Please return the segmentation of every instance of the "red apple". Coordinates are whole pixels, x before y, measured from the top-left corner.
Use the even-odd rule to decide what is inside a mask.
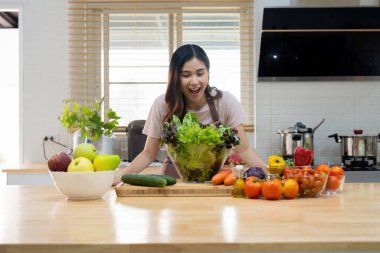
[[[60,152],[50,157],[48,161],[48,166],[51,171],[58,171],[67,172],[67,169],[70,163],[71,163],[71,159],[69,155],[65,152]]]

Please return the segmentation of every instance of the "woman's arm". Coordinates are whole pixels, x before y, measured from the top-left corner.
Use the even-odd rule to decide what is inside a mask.
[[[250,148],[244,129],[242,124],[234,128],[238,131],[238,133],[240,140],[240,145],[237,146],[236,149],[239,155],[244,161],[248,163],[249,166],[254,167],[261,167],[266,175],[268,172],[267,164],[263,161],[261,157],[252,149]]]
[[[125,168],[120,169],[115,178],[113,185],[116,185],[120,183],[122,175],[127,174],[138,173],[145,169],[147,167],[156,159],[160,144],[160,140],[152,137],[149,137],[148,135],[145,145],[144,149],[131,163],[128,167],[123,167]]]

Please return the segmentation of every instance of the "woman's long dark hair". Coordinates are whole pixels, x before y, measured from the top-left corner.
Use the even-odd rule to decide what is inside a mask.
[[[168,78],[168,83],[165,97],[166,107],[166,114],[163,120],[165,122],[171,120],[173,115],[177,116],[182,120],[186,113],[186,102],[185,98],[182,93],[181,88],[180,78],[181,72],[185,63],[191,59],[195,58],[203,62],[209,73],[210,67],[210,63],[209,59],[207,55],[203,49],[197,45],[193,44],[187,44],[178,48],[173,54],[171,58],[169,69]],[[218,98],[222,96],[222,92],[215,88],[208,85],[207,89],[205,91],[207,97]]]

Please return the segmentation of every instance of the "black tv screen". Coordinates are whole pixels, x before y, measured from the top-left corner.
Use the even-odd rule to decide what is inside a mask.
[[[258,80],[342,80],[353,79],[380,80],[380,7],[360,7],[322,8],[264,8],[258,71]]]
[[[333,77],[344,76],[380,76],[380,32],[263,32],[261,39],[260,60],[258,77],[308,77],[329,76]]]

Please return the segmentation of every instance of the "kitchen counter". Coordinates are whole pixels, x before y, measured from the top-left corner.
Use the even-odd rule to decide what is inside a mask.
[[[0,169],[0,172],[4,172],[6,175],[6,184],[9,185],[53,185],[53,182],[49,173],[49,169],[48,168],[47,163],[35,163],[31,164],[26,164]],[[159,163],[153,163],[141,172],[142,174],[147,173],[155,174],[159,174],[161,170],[160,168],[161,164]],[[123,165],[127,166],[129,164],[123,162],[122,166]]]
[[[6,184],[11,185],[54,185],[48,172],[48,168],[47,163],[36,163],[34,164],[28,164],[11,167],[0,169],[0,170],[6,174]],[[346,182],[380,182],[380,170],[376,170],[374,171],[346,171]],[[161,163],[152,163],[150,166],[140,173],[160,173],[161,169],[160,170]],[[122,165],[126,166],[129,164],[124,162]]]
[[[326,251],[331,252],[351,252],[380,251],[380,183],[349,183],[342,194],[310,199],[280,200],[276,201],[240,199],[229,197],[117,197],[113,188],[99,200],[85,201],[68,201],[52,185],[23,185],[19,186],[9,185],[0,187],[0,252],[154,252],[255,252],[259,251],[294,252]]]

